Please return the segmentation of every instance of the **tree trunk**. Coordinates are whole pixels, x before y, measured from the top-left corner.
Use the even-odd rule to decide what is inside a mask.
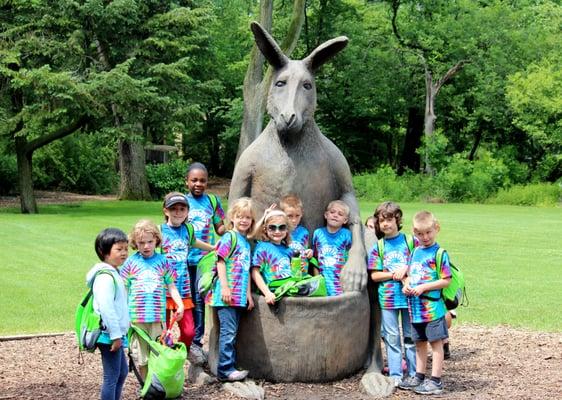
[[[151,198],[145,171],[145,152],[143,144],[139,142],[134,142],[126,140],[120,140],[119,145],[119,150],[120,184],[119,199],[124,200],[148,200]]]
[[[244,108],[243,119],[236,158],[236,162],[244,150],[256,139],[263,129],[263,123],[266,106],[267,94],[271,79],[272,73],[269,67],[264,77],[263,66],[265,59],[255,44],[252,49],[249,65],[245,77],[243,86]],[[305,0],[294,0],[292,18],[286,38],[281,45],[282,50],[289,57],[296,46],[304,21],[304,12]],[[260,3],[260,17],[259,22],[261,26],[271,33],[273,8],[273,0],[262,0]]]
[[[424,170],[426,174],[433,174],[434,170],[431,165],[427,148],[427,145],[434,133],[436,117],[434,111],[434,107],[435,99],[438,89],[433,83],[433,78],[430,71],[426,70],[426,90],[425,103],[424,126],[424,132],[426,144],[426,148],[424,154]]]
[[[473,161],[477,150],[481,141],[482,137],[482,132],[483,131],[479,130],[476,132],[476,136],[473,145],[469,154],[468,159],[469,161]]]
[[[419,148],[424,129],[424,116],[420,109],[415,107],[410,107],[408,114],[408,124],[400,164],[398,170],[399,175],[403,174],[408,169],[412,171],[419,171],[420,165],[420,156],[416,153],[416,149]]]
[[[18,178],[20,197],[20,204],[21,212],[25,214],[31,213],[34,214],[38,212],[36,201],[33,190],[32,171],[32,158],[33,152],[27,150],[27,138],[18,135],[15,139],[18,173]]]

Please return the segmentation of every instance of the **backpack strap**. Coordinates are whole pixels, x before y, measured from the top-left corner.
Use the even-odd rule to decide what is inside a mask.
[[[384,238],[380,238],[377,243],[378,251],[378,255],[384,268]]]
[[[102,274],[106,274],[110,276],[112,278],[114,286],[114,299],[116,298],[117,292],[118,286],[117,288],[117,283],[113,275],[108,271],[104,270],[100,270],[95,273],[95,274],[91,281],[91,285],[90,290],[87,294],[82,302],[82,306],[85,306],[88,300],[93,294],[93,288],[94,282],[97,277]]]
[[[409,250],[410,254],[413,252],[415,245],[415,241],[413,235],[409,234],[405,234],[404,236],[405,236],[406,243]]]
[[[184,224],[186,227],[188,233],[189,241],[189,245],[193,245],[194,244],[196,240],[194,227],[192,223],[188,222],[184,222]]]
[[[216,195],[209,193],[207,193],[207,195],[212,206],[213,211],[213,215],[215,214],[217,207],[218,201]]]
[[[437,251],[436,254],[436,267],[440,280],[441,278],[441,274],[443,258],[444,253],[446,252],[445,249],[444,249],[440,247]]]
[[[232,231],[228,231],[231,236],[231,248],[228,255],[229,259],[231,257],[236,247],[237,243],[237,236],[236,232]]]

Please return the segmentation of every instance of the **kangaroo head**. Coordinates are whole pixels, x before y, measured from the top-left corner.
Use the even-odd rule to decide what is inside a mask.
[[[316,89],[314,75],[318,68],[333,57],[347,45],[348,39],[342,36],[329,40],[313,50],[309,56],[302,60],[291,60],[285,56],[276,42],[258,23],[252,22],[251,27],[257,45],[260,50],[274,70],[267,103],[267,110],[275,124],[278,133],[283,141],[289,141],[297,136],[307,122],[313,120],[316,103]]]

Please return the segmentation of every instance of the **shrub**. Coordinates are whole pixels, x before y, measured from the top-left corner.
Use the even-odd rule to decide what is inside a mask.
[[[489,199],[488,203],[499,204],[519,205],[530,206],[554,206],[560,203],[562,199],[562,187],[560,183],[536,183],[538,184],[522,185],[516,185],[506,189],[500,189],[498,193],[493,197]]]
[[[17,182],[17,163],[16,156],[7,154],[0,154],[0,194],[5,195],[12,194],[16,192],[18,183]]]
[[[166,163],[150,165],[146,165],[147,178],[152,196],[157,199],[161,199],[168,193],[172,191],[178,191],[183,192],[185,189],[185,175],[189,162],[178,159]]]

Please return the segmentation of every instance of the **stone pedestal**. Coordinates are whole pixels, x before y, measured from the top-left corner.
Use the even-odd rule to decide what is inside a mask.
[[[255,309],[242,315],[237,342],[237,359],[239,367],[250,371],[250,377],[275,382],[322,382],[336,380],[352,375],[364,366],[368,353],[370,310],[369,300],[366,291],[360,292],[353,292],[334,297],[311,298],[295,297],[284,298],[275,306],[270,306],[265,303],[263,296],[254,295]],[[216,373],[217,357],[217,343],[216,316],[213,311],[213,326],[210,333],[209,344],[209,363],[211,370]]]

